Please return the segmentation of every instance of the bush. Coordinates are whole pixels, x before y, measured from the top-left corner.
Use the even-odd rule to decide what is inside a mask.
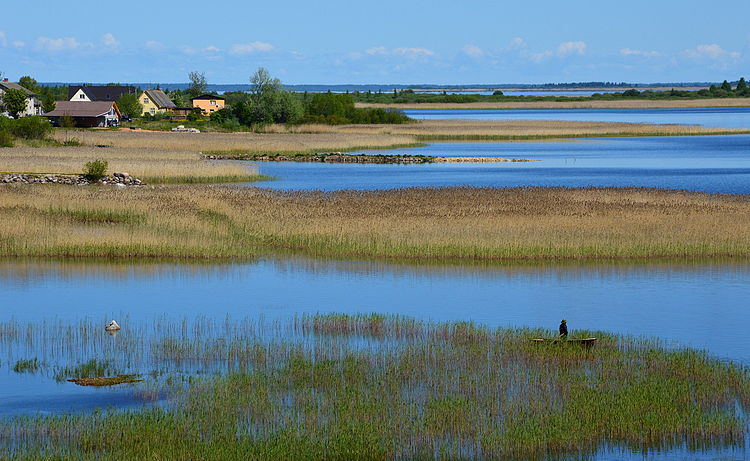
[[[108,166],[108,162],[101,160],[94,160],[96,161],[87,162],[84,167],[83,176],[90,181],[98,181],[105,177]]]
[[[14,138],[10,132],[6,129],[0,127],[0,147],[13,147],[14,145]]]
[[[44,139],[52,132],[52,126],[46,118],[38,116],[32,116],[30,117],[24,117],[13,121],[10,125],[10,130],[12,134],[18,137],[26,139]]]

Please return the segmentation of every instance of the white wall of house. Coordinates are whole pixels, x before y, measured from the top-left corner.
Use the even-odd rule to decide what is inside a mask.
[[[26,106],[25,111],[18,115],[25,116],[41,115],[41,104],[37,98],[32,96],[28,96],[26,102]],[[2,103],[2,95],[6,92],[0,87],[0,113],[8,115]]]
[[[79,89],[73,96],[70,100],[71,101],[91,101],[91,100],[82,89]]]

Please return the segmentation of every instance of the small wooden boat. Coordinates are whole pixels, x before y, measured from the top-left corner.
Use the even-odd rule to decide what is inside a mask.
[[[537,343],[564,343],[575,344],[587,347],[592,347],[596,342],[599,338],[574,338],[570,339],[554,338],[534,338],[530,340]]]

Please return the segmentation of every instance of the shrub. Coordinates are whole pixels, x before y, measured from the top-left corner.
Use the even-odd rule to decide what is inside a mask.
[[[0,147],[13,147],[14,143],[14,138],[8,130],[4,128],[0,127]]]
[[[91,181],[98,181],[102,179],[106,174],[108,166],[108,162],[101,160],[94,160],[96,161],[87,162],[84,167],[83,176],[87,179]]]
[[[26,139],[44,139],[52,130],[52,126],[46,118],[37,116],[32,116],[30,117],[25,117],[12,121],[13,123],[10,125],[11,133],[18,137]]]

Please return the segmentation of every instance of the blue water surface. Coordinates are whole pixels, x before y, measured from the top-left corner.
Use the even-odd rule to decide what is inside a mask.
[[[509,163],[443,163],[408,165],[338,164],[283,162],[255,162],[261,173],[274,176],[276,180],[248,185],[278,189],[307,190],[334,190],[349,189],[366,190],[411,187],[473,186],[480,187],[554,186],[575,187],[602,186],[671,188],[716,193],[750,194],[750,135],[723,136],[603,138],[541,142],[474,143],[436,143],[419,148],[361,152],[369,154],[417,154],[439,156],[499,157],[537,160],[533,162]]]
[[[653,109],[470,109],[410,109],[403,111],[410,117],[421,120],[438,119],[512,120],[553,120],[576,121],[616,122],[701,125],[712,127],[735,128],[750,129],[750,107],[733,107],[729,108],[675,108]]]

